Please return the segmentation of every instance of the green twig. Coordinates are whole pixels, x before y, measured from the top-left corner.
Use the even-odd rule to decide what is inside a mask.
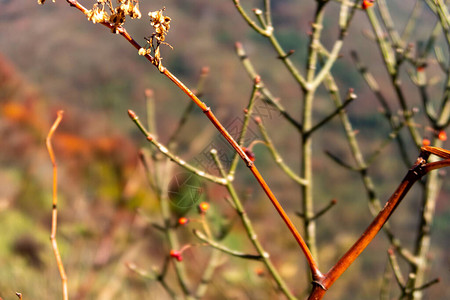
[[[261,79],[260,80],[259,85],[261,93],[263,94],[266,102],[270,105],[276,108],[284,118],[298,130],[301,131],[302,125],[290,115],[282,105],[278,99],[274,97],[270,91]],[[236,43],[236,50],[237,54],[241,61],[247,73],[253,81],[259,76],[256,71],[252,63],[248,57],[241,43]]]
[[[201,240],[209,245],[215,249],[220,250],[220,251],[235,257],[246,259],[255,260],[262,260],[263,257],[260,255],[255,255],[243,253],[235,250],[230,249],[223,245],[209,238],[201,232],[197,230],[193,230],[194,234],[195,235]]]
[[[288,299],[295,299],[295,298],[284,281],[281,277],[269,258],[269,254],[264,250],[257,237],[257,235],[249,218],[245,211],[241,201],[231,181],[227,181],[226,187],[230,196],[236,211],[245,229],[247,236],[261,258],[268,271],[276,283],[278,287]],[[217,151],[211,151],[211,155],[212,155],[215,163],[218,167],[221,175],[226,178],[227,174],[220,161],[217,155]]]
[[[332,208],[333,206],[337,204],[337,200],[336,199],[332,199],[328,204],[316,213],[313,217],[313,219],[317,219],[319,218]],[[295,213],[301,218],[305,218],[305,216],[303,213],[299,212]]]
[[[265,128],[265,127],[260,119],[261,118],[255,118],[255,121],[261,133],[267,147],[277,165],[281,168],[286,175],[300,185],[304,185],[308,182],[295,173],[284,161],[279,153],[276,149]]]
[[[254,81],[253,87],[249,101],[247,106],[244,112],[244,118],[239,137],[238,142],[241,147],[244,146],[244,143],[249,123],[253,110],[254,105],[259,95],[259,91],[260,87],[259,85],[260,81],[260,77],[256,77]],[[231,176],[233,179],[239,159],[239,154],[235,153],[227,176]]]
[[[215,183],[222,185],[226,185],[226,179],[218,177],[205,172],[205,171],[201,170],[186,162],[174,154],[170,152],[167,148],[156,140],[143,126],[140,121],[138,117],[133,111],[129,110],[128,112],[129,116],[141,131],[146,137],[148,141],[154,145],[160,152],[176,163],[180,166],[184,168],[188,171],[193,173],[200,177],[201,177]]]

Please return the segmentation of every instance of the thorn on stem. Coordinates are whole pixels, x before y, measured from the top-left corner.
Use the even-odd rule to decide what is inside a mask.
[[[287,52],[289,53],[287,53],[283,56],[279,56],[277,57],[281,59],[285,59],[287,58],[295,53],[295,50],[292,49]]]

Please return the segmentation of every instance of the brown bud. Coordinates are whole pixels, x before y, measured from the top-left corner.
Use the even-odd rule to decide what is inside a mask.
[[[133,120],[137,120],[138,118],[136,114],[135,115],[134,111],[130,110],[128,110],[128,114],[131,119]]]
[[[203,67],[202,66],[201,73],[202,75],[206,75],[210,72],[210,68],[207,66]]]
[[[148,98],[153,97],[153,93],[154,94],[152,89],[145,89],[145,97]]]

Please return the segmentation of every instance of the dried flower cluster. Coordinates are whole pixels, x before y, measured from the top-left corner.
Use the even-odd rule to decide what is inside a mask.
[[[167,45],[172,48],[169,44],[165,42],[165,36],[167,35],[170,28],[170,24],[171,18],[163,15],[164,8],[157,11],[151,12],[149,13],[151,25],[153,27],[154,31],[150,37],[146,38],[148,44],[147,48],[141,48],[139,51],[139,55],[145,55],[150,54],[153,49],[155,58],[154,63],[159,67],[161,67],[160,63],[161,59],[159,47],[162,43],[163,44]]]
[[[127,15],[133,19],[140,19],[142,15],[139,9],[139,0],[117,0],[117,5],[114,7],[112,0],[96,0],[96,2],[90,10],[83,10],[88,20],[94,23],[102,23],[110,26],[113,33],[119,33],[119,29],[124,25]],[[172,48],[172,46],[165,42],[166,36],[170,28],[171,18],[163,14],[164,8],[159,10],[148,13],[150,19],[150,23],[153,28],[153,32],[150,37],[146,37],[147,45],[145,48],[140,48],[138,54],[143,56],[153,54],[154,56],[153,64],[157,66],[162,73],[163,68],[161,64],[161,58],[159,46],[163,44],[167,45]],[[46,0],[36,0],[40,4],[44,4]]]
[[[129,16],[133,19],[137,19],[141,18],[141,13],[139,10],[139,5],[138,0],[117,0],[117,4],[116,8],[112,3],[112,0],[97,0],[91,9],[86,11],[85,13],[89,21],[91,21],[94,23],[109,23],[112,27],[112,33],[118,33],[118,28],[124,24],[126,20],[126,16]],[[37,0],[40,5],[44,4],[46,0]]]
[[[118,28],[124,24],[126,20],[126,16],[129,16],[133,19],[137,19],[141,18],[141,13],[139,10],[139,5],[138,0],[117,0],[118,6],[114,7],[111,0],[97,0],[97,3],[94,4],[92,9],[87,11],[86,14],[88,20],[94,23],[110,23],[112,26],[112,33],[118,33]],[[109,13],[105,10],[109,10]],[[108,9],[105,9],[106,6]]]

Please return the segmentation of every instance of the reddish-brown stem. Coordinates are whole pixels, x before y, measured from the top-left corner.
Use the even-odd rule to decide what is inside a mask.
[[[215,116],[207,105],[196,97],[194,93],[191,91],[167,69],[163,68],[162,73],[168,77],[173,82],[194,101],[197,106],[202,110],[211,122],[225,138],[240,156],[246,164],[268,197],[283,220],[300,246],[307,260],[312,273],[312,277],[314,281],[318,281],[323,277],[309,249],[306,244],[275,196],[265,181],[252,161],[248,157],[244,151],[232,137]]]
[[[182,90],[201,109],[210,120],[212,123],[225,138],[235,150],[250,169],[253,174],[267,195],[298,243],[306,257],[312,273],[313,280],[319,281],[323,276],[319,270],[317,264],[312,256],[310,251],[303,239],[278,201],[266,183],[253,163],[238,144],[213,114],[208,106],[204,103],[188,88],[167,69],[159,64],[158,69]],[[123,27],[119,27],[115,30],[137,49],[139,50],[141,47],[126,31]],[[88,10],[75,0],[66,0],[70,5],[75,7],[84,13]],[[154,58],[148,54],[144,56],[152,63],[154,63]],[[101,24],[111,29],[113,26],[110,24],[105,22]]]
[[[429,163],[428,162],[424,168],[427,173],[433,170],[442,168],[450,166],[450,151],[442,148],[427,146],[421,147],[422,151],[428,152],[437,156],[441,158],[444,158],[444,160]]]
[[[250,170],[253,174],[268,197],[283,220],[287,226],[298,243],[304,254],[306,258],[312,273],[312,277],[313,281],[318,282],[323,278],[323,274],[320,271],[317,264],[312,255],[308,247],[303,239],[278,201],[260,174],[258,170],[255,165],[249,166]]]
[[[50,129],[46,140],[46,144],[53,167],[53,177],[52,200],[52,213],[51,234],[50,238],[53,250],[59,271],[62,283],[62,287],[63,299],[66,300],[68,299],[68,293],[67,278],[59,251],[56,239],[57,221],[57,166],[54,153],[51,142],[51,139],[55,131],[59,125],[62,119],[63,115],[63,111],[61,109],[57,114],[57,118]]]
[[[450,159],[450,151],[442,148],[429,146],[424,146],[421,148],[423,152],[424,151],[425,151],[435,155],[441,158],[448,159]]]
[[[440,156],[449,155],[450,153],[446,150],[440,148],[430,147],[422,148],[422,152],[397,189],[387,202],[383,209],[379,213],[361,236],[355,243],[341,258],[324,276],[322,281],[315,285],[308,299],[313,300],[322,299],[327,289],[329,289],[332,285],[355,260],[360,255],[381,229],[391,215],[412,186],[417,181],[433,168],[428,168],[429,165],[433,165],[435,163],[426,163],[428,156],[432,153]],[[442,162],[448,161],[447,159]]]

